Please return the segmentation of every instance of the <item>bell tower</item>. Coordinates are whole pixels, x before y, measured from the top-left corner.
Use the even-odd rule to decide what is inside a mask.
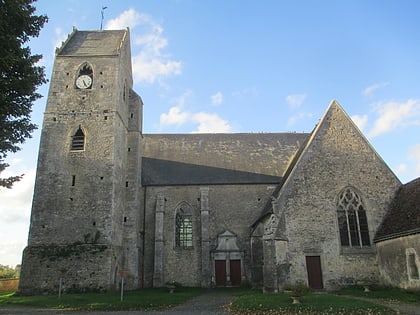
[[[57,291],[60,281],[65,291],[109,290],[117,286],[122,274],[128,288],[136,288],[139,282],[138,227],[140,213],[140,184],[141,156],[140,147],[142,124],[142,100],[133,90],[129,30],[101,31],[79,31],[74,29],[62,46],[57,50],[43,123],[31,217],[28,245],[23,256],[21,279],[19,290],[22,294],[30,294]]]

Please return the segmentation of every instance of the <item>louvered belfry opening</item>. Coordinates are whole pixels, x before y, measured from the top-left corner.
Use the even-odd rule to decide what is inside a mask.
[[[85,139],[85,135],[82,129],[80,125],[78,129],[76,132],[73,136],[71,147],[71,150],[74,151],[80,151],[84,150]]]

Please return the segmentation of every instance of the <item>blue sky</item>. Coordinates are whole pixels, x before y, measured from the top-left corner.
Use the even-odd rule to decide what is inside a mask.
[[[233,132],[281,132],[285,131],[310,132],[322,116],[331,100],[336,99],[356,123],[383,159],[404,184],[420,175],[420,2],[413,0],[398,1],[378,0],[305,1],[299,0],[282,1],[218,0],[211,1],[181,0],[141,1],[117,0],[62,0],[58,1],[40,0],[35,3],[37,14],[46,14],[49,18],[39,37],[30,41],[31,52],[42,54],[47,77],[51,75],[55,47],[60,46],[74,26],[80,30],[98,30],[101,24],[101,8],[105,6],[103,24],[105,29],[130,27],[134,78],[134,88],[144,101],[144,133]],[[24,179],[11,190],[0,189],[0,264],[14,265],[20,263],[22,250],[26,245],[40,133],[39,129],[18,154],[8,156],[9,167],[1,176],[25,173]],[[45,85],[38,90],[44,97],[35,104],[32,119],[40,127],[49,85]]]

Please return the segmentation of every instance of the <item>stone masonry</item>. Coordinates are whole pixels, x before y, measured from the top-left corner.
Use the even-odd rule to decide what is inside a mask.
[[[401,183],[375,151],[338,103],[333,100],[319,123],[311,133],[167,134],[146,134],[142,133],[143,101],[133,90],[129,31],[79,31],[75,29],[57,51],[43,123],[28,243],[24,253],[19,291],[23,294],[56,292],[61,282],[64,291],[99,291],[117,289],[123,276],[127,289],[164,286],[174,282],[187,286],[209,287],[250,285],[276,292],[288,284],[303,283],[315,289],[330,289],[368,279],[379,282],[385,277],[379,272],[377,251],[373,239]]]

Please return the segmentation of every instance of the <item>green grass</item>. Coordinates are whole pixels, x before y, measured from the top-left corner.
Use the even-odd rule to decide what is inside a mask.
[[[174,293],[170,294],[167,289],[146,289],[134,291],[129,291],[125,292],[123,302],[120,301],[120,293],[116,292],[104,293],[65,294],[60,298],[51,295],[47,296],[19,296],[12,293],[0,294],[0,307],[6,305],[25,306],[39,308],[86,310],[120,310],[153,309],[166,308],[183,303],[189,299],[203,293],[203,289],[195,288],[178,288]]]
[[[303,314],[395,314],[395,312],[385,307],[370,302],[358,300],[330,294],[319,294],[311,293],[301,297],[301,304],[292,304],[291,297],[287,294],[265,294],[254,291],[248,293],[242,291],[237,295],[229,306],[229,311],[233,314],[239,314],[243,315],[254,314],[258,315],[262,314],[267,315],[282,314],[286,315]]]
[[[394,311],[375,303],[351,298],[347,296],[362,297],[395,302],[399,301],[409,303],[420,303],[420,292],[411,292],[394,288],[380,287],[373,287],[370,292],[364,292],[362,287],[350,287],[331,294],[323,294],[309,293],[301,298],[301,304],[292,304],[291,297],[287,294],[264,294],[259,290],[254,290],[247,288],[213,290],[213,294],[235,294],[229,306],[230,313],[235,315],[262,314],[266,315],[325,314],[395,314]],[[119,292],[103,293],[66,294],[59,298],[55,296],[19,296],[12,293],[0,294],[0,307],[6,305],[24,306],[38,308],[86,310],[125,310],[158,309],[166,308],[183,303],[189,299],[204,293],[206,289],[192,288],[177,288],[174,294],[169,294],[167,288],[161,289],[146,289],[125,292],[123,302],[121,302]]]
[[[371,286],[369,292],[364,291],[363,287],[359,286],[352,286],[350,287],[344,288],[337,292],[336,293],[340,295],[349,295],[353,296],[384,300],[386,301],[393,302],[420,303],[420,290],[415,291],[405,290],[393,287],[379,286]]]

